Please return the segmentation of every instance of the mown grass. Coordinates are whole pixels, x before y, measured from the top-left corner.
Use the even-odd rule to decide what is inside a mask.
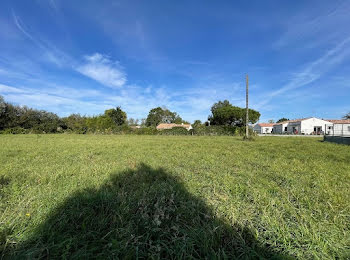
[[[48,135],[1,135],[0,140],[0,249],[4,258],[173,258],[252,258],[346,259],[350,256],[350,146],[325,143],[316,138],[261,137],[252,142],[245,142],[240,138],[228,137],[155,136]]]

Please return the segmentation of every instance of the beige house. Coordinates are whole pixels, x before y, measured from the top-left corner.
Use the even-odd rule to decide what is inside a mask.
[[[189,131],[189,130],[193,129],[191,125],[192,124],[185,124],[181,123],[183,124],[167,123],[161,123],[155,128],[158,130],[171,129],[175,127],[182,127]]]

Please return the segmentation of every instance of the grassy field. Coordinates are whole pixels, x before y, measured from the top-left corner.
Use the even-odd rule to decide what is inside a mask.
[[[264,258],[287,259],[345,259],[350,256],[350,146],[322,142],[317,138],[295,138],[261,137],[253,142],[244,142],[237,137],[139,136],[63,135],[1,135],[0,141],[0,251],[3,258],[138,258],[231,258],[253,259]]]

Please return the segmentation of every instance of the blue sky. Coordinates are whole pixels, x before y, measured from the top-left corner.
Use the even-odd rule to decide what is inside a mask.
[[[42,0],[23,1],[19,0],[3,0],[0,4],[0,93],[9,102],[46,110],[65,116],[75,112],[85,115],[101,114],[107,108],[119,106],[128,113],[128,117],[145,118],[152,107],[163,106],[177,112],[186,120],[206,120],[212,104],[220,100],[228,99],[232,104],[243,107],[245,103],[245,73],[250,75],[250,106],[262,113],[260,122],[283,117],[294,118],[313,116],[324,118],[340,118],[350,110],[350,1],[193,1],[189,0],[165,1]]]

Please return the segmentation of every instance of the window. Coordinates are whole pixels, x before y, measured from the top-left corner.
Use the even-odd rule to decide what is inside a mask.
[[[348,131],[350,131],[350,126],[348,126]]]
[[[285,126],[284,131],[287,131],[287,127],[286,128]]]

